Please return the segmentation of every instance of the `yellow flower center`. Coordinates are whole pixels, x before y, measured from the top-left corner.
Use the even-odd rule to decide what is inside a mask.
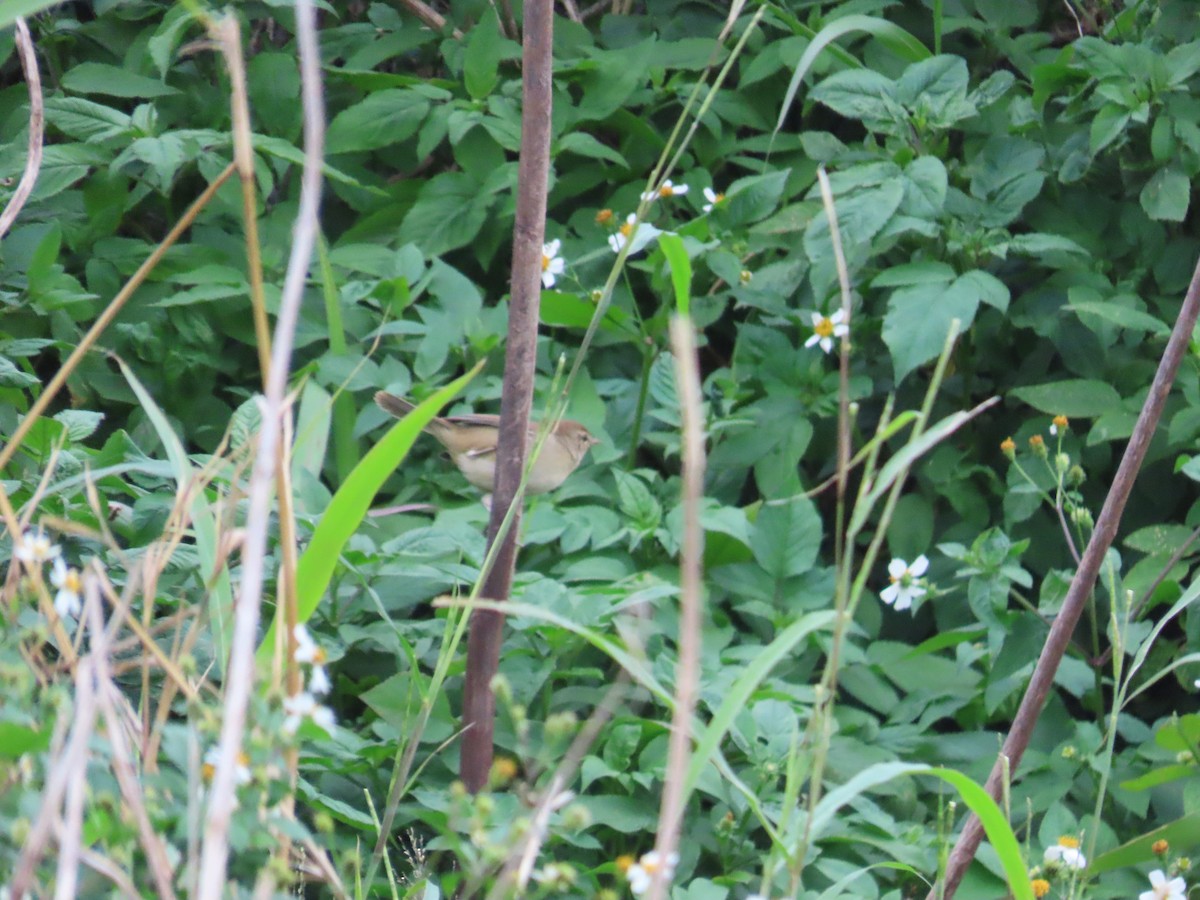
[[[602,225],[609,223],[613,217],[613,210],[606,208],[601,210],[596,214],[595,219],[596,223]]]
[[[673,186],[669,184],[664,184],[660,189],[660,196],[665,197],[669,197],[674,195],[675,191]]]
[[[835,326],[831,319],[827,317],[823,317],[814,327],[816,334],[823,338],[832,337]]]
[[[1047,880],[1038,878],[1031,881],[1031,889],[1035,897],[1040,898],[1044,897],[1049,892],[1051,885]]]
[[[723,202],[725,198],[724,193],[716,193],[714,199],[714,204],[719,204]]]
[[[1076,838],[1069,836],[1062,836],[1058,838],[1058,845],[1065,848],[1076,849],[1080,846],[1080,841]]]
[[[542,258],[542,271],[544,272],[548,270],[552,261],[550,257],[543,253]]]
[[[63,581],[62,588],[74,594],[80,594],[82,590],[81,577],[79,572],[73,568],[68,569]]]
[[[624,854],[617,857],[615,861],[615,865],[618,871],[623,874],[634,864],[634,857],[629,854]]]
[[[620,226],[619,231],[624,237],[629,238],[633,231],[634,227],[633,223],[626,222]]]

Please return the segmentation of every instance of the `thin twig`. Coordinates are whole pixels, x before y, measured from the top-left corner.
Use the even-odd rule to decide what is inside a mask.
[[[18,17],[15,21],[17,47],[30,96],[30,111],[27,159],[24,171],[15,191],[0,217],[0,239],[8,232],[31,194],[36,183],[42,160],[44,132],[44,118],[43,97],[39,71],[31,35],[23,18]]]
[[[1200,313],[1200,262],[1199,258],[1190,285],[1146,399],[1090,539],[1038,661],[998,760],[985,785],[993,799],[1000,799],[1005,761],[1014,774],[1018,769],[1066,648],[1094,586],[1102,562],[1115,537],[1129,495],[1161,416],[1166,401]],[[971,814],[949,857],[943,882],[930,891],[927,900],[935,900],[939,897],[952,898],[983,837],[983,828],[978,818]]]
[[[164,844],[156,831],[143,802],[142,790],[124,733],[116,702],[122,697],[112,675],[109,657],[111,635],[104,627],[101,599],[102,570],[95,560],[84,575],[85,609],[97,681],[97,697],[105,719],[111,752],[111,765],[125,803],[137,827],[140,841],[159,897],[171,900],[176,896],[172,886],[174,873]]]
[[[318,228],[324,134],[324,111],[315,11],[312,0],[296,0],[295,17],[304,113],[305,156],[298,213],[276,327],[256,457],[249,485],[249,506],[243,555],[241,595],[236,609],[219,748],[205,823],[197,897],[201,900],[217,900],[222,896],[228,858],[228,829],[235,802],[235,771],[241,747],[250,695],[254,689],[254,654],[261,608],[270,507],[270,491],[275,478],[276,448],[282,437],[282,419],[287,412],[285,398],[295,331]]]
[[[166,253],[191,226],[199,213],[234,171],[234,166],[230,165],[216,177],[134,274],[84,336],[44,389],[29,411],[23,418],[10,439],[0,452],[0,470],[4,469],[30,430],[56,396],[81,360]]]

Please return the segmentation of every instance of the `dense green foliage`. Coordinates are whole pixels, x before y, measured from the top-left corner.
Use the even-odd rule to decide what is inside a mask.
[[[841,307],[835,259],[815,172],[828,169],[853,290],[849,384],[856,449],[872,437],[892,394],[898,410],[918,408],[953,319],[962,325],[932,419],[1003,399],[924,456],[890,520],[844,653],[824,785],[833,789],[880,762],[947,766],[983,783],[1019,700],[1142,404],[1200,248],[1188,200],[1200,163],[1200,25],[1190,1],[1082,4],[1079,35],[1068,4],[1022,0],[818,3],[782,0],[766,9],[669,177],[689,190],[655,200],[646,220],[665,235],[632,252],[571,391],[570,413],[604,441],[560,491],[529,504],[514,599],[544,612],[509,619],[497,747],[520,766],[512,786],[540,785],[628,659],[642,672],[581,764],[574,803],[555,818],[543,857],[574,867],[574,895],[626,889],[615,860],[653,847],[670,714],[653,685],[673,685],[678,584],[680,415],[666,327],[683,301],[700,327],[709,455],[704,514],[706,605],[700,719],[709,720],[779,633],[834,604],[833,491],[805,495],[836,472],[838,358],[812,342],[814,323]],[[370,400],[378,387],[420,399],[487,358],[452,409],[498,409],[520,129],[520,50],[483,0],[455,0],[444,11],[463,36],[420,28],[399,3],[332,3],[321,16],[328,122],[322,225],[328,247],[306,293],[294,368],[300,396],[293,478],[301,547],[386,422]],[[200,519],[222,532],[236,524],[260,385],[237,179],[233,178],[148,279],[68,382],[68,389],[2,474],[14,506],[56,519],[71,564],[99,558],[118,592],[131,585],[135,618],[224,609],[238,570],[216,577]],[[6,440],[67,352],[231,155],[228,73],[186,5],[137,0],[65,5],[31,19],[46,91],[47,148],[35,193],[0,247],[0,433]],[[510,851],[529,791],[508,789],[480,803],[455,791],[462,654],[429,692],[448,617],[431,600],[470,588],[484,559],[486,513],[473,490],[426,439],[386,485],[395,503],[437,507],[364,519],[344,548],[308,627],[330,654],[335,732],[300,728],[299,826],[273,810],[268,823],[289,833],[314,832],[348,882],[377,835],[364,791],[382,811],[399,748],[416,733],[420,770],[400,804],[389,858],[413,888],[480,884]],[[1159,675],[1200,647],[1200,612],[1189,606],[1200,473],[1200,349],[1186,359],[1109,560],[1012,789],[1010,819],[1036,866],[1060,836],[1080,836],[1094,866],[1086,897],[1129,897],[1146,888],[1150,842],[1114,850],[1172,822],[1172,850],[1200,852],[1195,661]],[[852,897],[921,896],[959,819],[943,809],[954,792],[927,774],[878,782],[823,823],[795,885],[777,851],[800,840],[789,794],[830,633],[815,619],[750,694],[690,800],[675,892],[699,900],[820,893],[849,875]],[[724,64],[758,8],[751,3],[721,49],[722,3],[652,0],[630,14],[556,20],[552,168],[546,240],[559,239],[567,270],[543,296],[539,387],[547,401],[563,355],[572,360],[615,259],[608,240],[633,209],[690,94]],[[245,38],[268,309],[278,299],[297,205],[302,115],[289,4],[248,2],[236,7]],[[35,679],[19,650],[47,642],[45,623],[13,577],[1,655],[0,770],[11,772],[0,798],[0,873],[15,861],[49,764],[52,720],[70,706],[71,682]],[[149,786],[156,829],[186,851],[188,776],[216,733],[213,699],[177,700]],[[0,201],[7,201],[24,165],[29,99],[10,31],[0,36]],[[147,594],[126,575],[172,531],[177,487],[201,471],[208,504]],[[138,871],[110,772],[97,765],[86,841]],[[262,706],[248,751],[264,807],[284,790],[270,778],[282,713]],[[276,841],[244,797],[231,871],[248,883]],[[888,558],[931,560],[911,611],[882,604]],[[790,99],[796,65],[820,28],[851,14],[864,20],[820,56]],[[225,637],[218,620],[180,658],[219,685]],[[1005,891],[996,855],[985,850],[958,897],[993,898]],[[136,665],[121,678],[134,709],[148,701]],[[413,732],[422,699],[433,705],[426,729]],[[104,515],[87,499],[85,471],[96,484]],[[172,430],[193,463],[169,457]],[[1058,872],[1053,897],[1080,890]],[[775,856],[764,822],[781,829]],[[704,187],[725,195],[705,211]]]

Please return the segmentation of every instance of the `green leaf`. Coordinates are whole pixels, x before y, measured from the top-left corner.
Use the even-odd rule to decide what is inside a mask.
[[[476,238],[486,221],[491,201],[475,180],[464,174],[451,172],[438,175],[428,181],[422,188],[416,202],[405,218],[400,228],[399,243],[415,243],[426,255],[435,256],[468,244]]]
[[[942,779],[956,788],[966,805],[980,819],[989,841],[999,856],[1009,888],[1016,900],[1035,900],[1019,843],[1000,808],[984,789],[962,773],[947,769],[897,762],[872,764],[844,784],[829,791],[818,804],[814,811],[810,829],[814,841],[820,839],[841,808],[869,789],[901,776],[929,775]]]
[[[808,572],[815,563],[822,539],[822,523],[813,503],[805,497],[798,497],[783,503],[766,504],[760,510],[752,528],[750,546],[757,563],[775,582]]]
[[[380,90],[339,113],[330,124],[326,140],[326,149],[329,154],[334,154],[372,150],[400,143],[415,135],[430,109],[430,102],[425,96],[411,89]]]
[[[787,180],[791,173],[790,168],[768,173],[769,174],[744,177],[733,182],[725,192],[726,202],[723,208],[724,221],[731,227],[745,226],[762,220],[776,209],[784,190]]]
[[[1107,103],[1094,115],[1090,128],[1089,150],[1092,155],[1096,155],[1125,132],[1131,117],[1129,112],[1123,107],[1113,103]]]
[[[854,69],[835,73],[816,86],[811,93],[812,99],[825,105],[845,118],[861,121],[863,125],[874,131],[891,132],[906,126],[909,117],[898,99],[895,82],[883,75],[870,69]]]
[[[1129,331],[1147,332],[1159,335],[1170,334],[1170,327],[1152,315],[1114,302],[1100,302],[1074,301],[1067,307],[1079,314],[1086,324],[1086,316],[1095,316]]]
[[[471,31],[466,50],[463,73],[465,86],[470,97],[477,100],[485,97],[493,91],[499,80],[498,66],[503,54],[501,44],[503,39],[500,33],[498,19],[499,11],[494,7],[483,14],[479,24]]]
[[[134,73],[116,66],[93,62],[85,62],[74,67],[62,76],[62,85],[67,90],[83,94],[100,94],[125,98],[155,98],[179,94],[178,90],[156,79]]]
[[[894,291],[890,298],[884,320],[882,336],[891,353],[897,384],[919,366],[937,358],[943,348],[952,321],[958,319],[961,329],[969,328],[973,322],[980,302],[986,302],[1003,310],[1008,302],[1008,289],[992,275],[974,269],[942,287],[913,286]]]
[[[1121,403],[1121,396],[1109,383],[1090,379],[1070,379],[1016,388],[1009,395],[1051,416],[1061,414],[1069,417],[1092,418],[1099,416]]]
[[[595,137],[584,132],[573,131],[565,135],[558,140],[556,147],[558,153],[573,153],[583,157],[608,161],[626,168],[629,164],[625,157],[616,150],[602,143]]]
[[[127,134],[132,128],[131,116],[115,109],[81,97],[49,97],[45,103],[46,121],[68,135],[81,141],[102,140]]]
[[[692,275],[692,267],[682,238],[672,233],[665,233],[659,236],[658,243],[668,264],[676,302],[676,312],[681,315],[689,315],[690,307],[690,291]]]
[[[359,526],[377,492],[404,459],[421,431],[445,404],[451,400],[478,372],[484,364],[482,360],[472,370],[436,392],[396,423],[380,441],[366,454],[337,491],[319,520],[308,545],[298,563],[296,577],[298,623],[306,622],[317,608],[338,564],[342,550]],[[270,666],[276,643],[276,623],[272,621],[259,647],[256,659],[260,667]]]
[[[821,53],[841,36],[860,31],[872,35],[884,45],[895,55],[910,62],[916,62],[932,55],[922,42],[900,26],[883,19],[865,15],[851,14],[839,18],[827,24],[816,33],[798,63],[787,88],[772,135],[777,135],[783,127],[800,86]],[[840,49],[834,44],[834,50],[840,53]]]
[[[1145,185],[1139,195],[1139,200],[1143,209],[1151,219],[1163,221],[1180,222],[1185,219],[1190,202],[1191,182],[1185,173],[1174,167],[1167,167],[1157,171]]]
[[[805,615],[780,632],[770,644],[757,652],[726,693],[711,719],[697,740],[684,782],[683,795],[685,800],[694,791],[705,768],[709,765],[721,742],[731,729],[736,718],[745,710],[750,699],[775,666],[781,661],[792,656],[797,646],[812,634],[830,627],[836,615],[832,611],[825,610]]]
[[[62,423],[66,428],[68,438],[72,441],[80,441],[85,439],[95,432],[105,417],[104,413],[78,409],[67,409],[54,415],[54,419]]]
[[[1165,840],[1172,846],[1184,848],[1200,846],[1200,812],[1193,812],[1161,827],[1157,828],[1097,857],[1088,868],[1087,874],[1093,876],[1105,872],[1148,863],[1155,859],[1151,848],[1156,841]]]

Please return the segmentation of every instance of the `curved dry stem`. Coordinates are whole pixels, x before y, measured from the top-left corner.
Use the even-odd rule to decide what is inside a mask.
[[[0,217],[0,239],[7,233],[31,194],[41,166],[44,132],[44,108],[40,76],[31,35],[23,18],[18,17],[15,21],[16,44],[30,95],[30,107],[28,151],[25,169],[13,195]]]

